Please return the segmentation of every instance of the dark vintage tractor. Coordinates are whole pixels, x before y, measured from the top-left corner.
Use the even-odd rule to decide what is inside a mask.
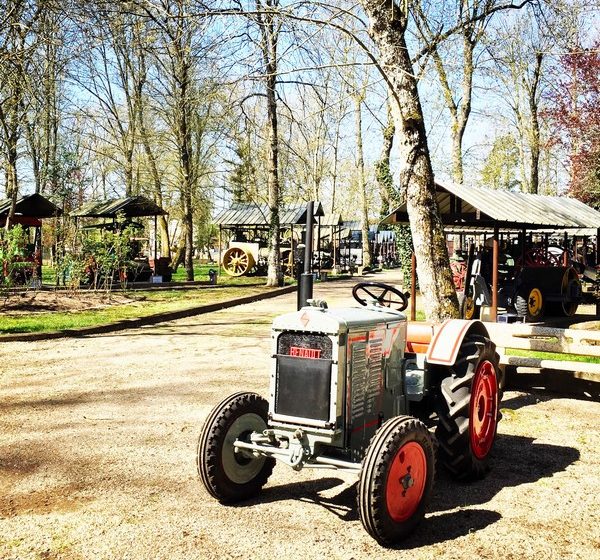
[[[275,319],[272,328],[272,354],[268,400],[252,392],[239,392],[225,398],[208,414],[198,442],[197,461],[199,475],[208,492],[225,505],[242,501],[257,495],[270,477],[277,460],[296,470],[308,467],[342,469],[358,474],[358,512],[365,530],[382,545],[390,545],[410,534],[423,517],[434,485],[436,458],[458,479],[481,478],[487,470],[499,418],[499,358],[483,324],[478,321],[450,320],[438,325],[408,322],[402,311],[407,307],[407,295],[391,286],[378,283],[358,283],[353,290],[353,297],[364,307],[329,309],[325,302],[310,300],[310,305]]]
[[[506,313],[530,322],[540,321],[544,316],[573,316],[582,300],[582,287],[578,271],[569,264],[564,264],[563,251],[559,248],[543,248],[537,247],[527,251],[522,255],[515,257],[518,251],[500,253],[498,261],[498,306],[505,309]],[[482,307],[492,305],[492,252],[487,246],[472,258],[465,261],[463,269],[462,316],[467,319],[478,318]],[[455,276],[455,286],[459,289]]]

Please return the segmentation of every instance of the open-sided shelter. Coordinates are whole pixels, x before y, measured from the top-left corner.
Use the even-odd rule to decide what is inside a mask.
[[[270,212],[268,204],[248,203],[234,203],[228,208],[218,213],[212,222],[219,227],[219,247],[220,263],[228,274],[236,276],[247,273],[265,260],[263,254],[268,244],[267,240],[270,227]],[[307,203],[281,206],[279,210],[279,227],[282,237],[289,239],[289,243],[282,243],[285,253],[281,256],[290,271],[293,267],[296,248],[307,220]],[[317,227],[320,227],[320,219],[324,214],[321,202],[315,202],[314,207],[314,215],[317,219]],[[228,232],[228,249],[223,253],[223,231]]]
[[[469,186],[436,181],[436,199],[446,233],[491,233],[493,261],[492,270],[492,300],[491,319],[496,321],[498,306],[498,274],[499,242],[501,233],[515,232],[520,236],[520,246],[525,250],[527,233],[533,231],[563,231],[566,245],[568,231],[577,231],[582,228],[595,230],[600,239],[600,213],[578,200],[564,196],[547,196]],[[403,224],[409,223],[406,203],[402,203],[381,222],[388,224],[396,223]],[[600,248],[596,247],[597,255],[596,262],[600,262]]]
[[[158,258],[157,235],[157,216],[167,215],[166,211],[149,198],[139,195],[100,201],[90,201],[69,215],[77,221],[81,218],[95,218],[103,220],[95,224],[91,227],[100,227],[107,225],[114,224],[119,216],[129,220],[142,217],[154,217],[154,245],[153,250],[154,258],[148,260],[153,273],[166,279],[170,279],[170,269],[168,257]]]
[[[41,232],[42,220],[62,215],[62,210],[47,198],[38,193],[36,193],[19,197],[16,202],[14,215],[9,225],[20,224],[26,231],[29,241],[24,258],[26,262],[31,263],[28,267],[21,270],[24,276],[30,275],[37,279],[37,283],[41,283],[42,253],[42,237]],[[10,210],[12,201],[8,199],[0,201],[0,228],[5,227]],[[23,278],[26,282],[29,278]]]

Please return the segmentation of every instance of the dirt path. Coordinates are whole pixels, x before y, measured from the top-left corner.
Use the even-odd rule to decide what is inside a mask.
[[[398,550],[383,550],[365,534],[355,511],[355,476],[335,471],[305,471],[298,473],[279,465],[260,498],[242,507],[223,507],[211,499],[200,485],[195,468],[195,447],[200,427],[209,410],[223,397],[238,390],[252,390],[265,394],[268,386],[269,324],[274,315],[295,309],[295,294],[207,315],[111,335],[27,343],[1,343],[0,352],[0,559],[84,559],[297,558],[359,559],[458,558],[599,558],[600,554],[600,404],[508,392],[502,405],[504,414],[490,477],[471,485],[458,484],[440,472],[427,518],[417,533]],[[316,294],[332,303],[347,301],[353,281],[320,285]]]

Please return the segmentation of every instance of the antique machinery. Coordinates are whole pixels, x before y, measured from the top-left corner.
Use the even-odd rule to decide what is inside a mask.
[[[409,534],[423,517],[434,485],[436,449],[440,460],[456,477],[464,479],[479,478],[485,474],[499,419],[499,359],[481,321],[450,320],[438,325],[419,323],[408,324],[403,311],[407,305],[407,296],[391,286],[378,283],[358,283],[352,294],[363,307],[330,309],[325,302],[310,300],[308,306],[275,319],[272,328],[272,351],[269,400],[251,392],[239,392],[224,399],[209,414],[198,441],[197,460],[199,476],[210,494],[223,503],[236,503],[256,495],[266,483],[277,461],[297,470],[310,467],[344,469],[358,474],[358,509],[363,526],[380,544],[391,545]]]
[[[562,249],[555,247],[544,248],[534,247],[516,259],[508,252],[500,254],[498,268],[498,304],[510,313],[530,322],[540,321],[544,316],[570,316],[574,315],[582,299],[582,286],[577,271],[571,266],[563,263]],[[472,259],[467,260],[467,274],[464,287],[463,317],[467,319],[478,318],[482,305],[491,305],[492,301],[491,289],[492,275],[491,252],[485,247]]]

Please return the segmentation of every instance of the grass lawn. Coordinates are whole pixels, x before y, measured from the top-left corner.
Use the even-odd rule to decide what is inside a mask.
[[[231,277],[221,271],[218,281],[219,284],[238,285],[259,285],[266,282],[263,277],[251,276]],[[199,264],[197,262],[194,266],[194,281],[209,281],[209,271],[212,270],[219,272],[219,268],[216,263],[210,264]],[[42,268],[42,283],[53,287],[56,283],[56,273],[55,268],[45,264]],[[177,271],[173,273],[172,282],[186,282],[186,269],[180,265]]]
[[[20,315],[4,316],[0,321],[0,333],[45,332],[68,329],[74,329],[105,324],[127,319],[147,316],[162,312],[173,311],[214,303],[251,295],[262,293],[268,289],[261,285],[256,286],[238,286],[218,288],[195,288],[183,290],[153,290],[131,292],[127,293],[132,301],[128,303],[109,306],[105,308],[80,311],[75,311],[32,313]]]
[[[590,363],[596,363],[600,364],[600,358],[596,357],[571,354],[561,354],[557,353],[533,351],[507,348],[505,353],[508,355],[546,360],[563,361],[568,361]]]

